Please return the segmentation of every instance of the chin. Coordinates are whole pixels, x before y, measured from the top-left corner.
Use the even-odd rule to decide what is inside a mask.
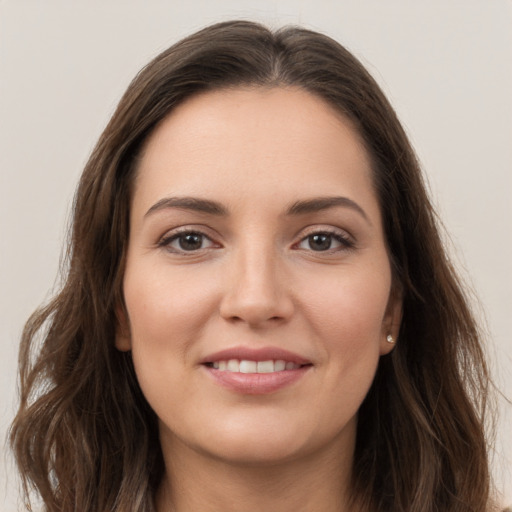
[[[212,455],[216,458],[221,459],[232,464],[254,466],[277,465],[291,461],[303,456],[308,452],[307,447],[300,443],[297,439],[281,438],[275,436],[260,436],[256,439],[241,439],[237,440],[232,438],[216,445]]]
[[[265,422],[260,415],[256,418],[250,416],[245,418],[221,423],[214,422],[210,424],[206,435],[194,436],[196,439],[185,438],[181,440],[196,452],[209,458],[229,464],[247,466],[275,466],[301,460],[322,452],[331,453],[339,453],[354,446],[356,420],[347,422],[341,429],[332,430],[324,429],[319,425],[312,425],[305,422],[300,423],[288,421],[282,416],[279,421],[272,421],[269,417]]]

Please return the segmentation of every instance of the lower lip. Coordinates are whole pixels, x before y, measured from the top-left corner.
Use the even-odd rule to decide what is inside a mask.
[[[245,373],[222,371],[205,366],[202,366],[214,380],[222,386],[234,392],[253,395],[267,394],[276,392],[298,381],[310,370],[311,366],[309,365],[296,369],[270,373]]]

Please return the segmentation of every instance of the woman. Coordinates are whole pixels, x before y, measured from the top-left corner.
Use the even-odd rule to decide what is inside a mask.
[[[48,511],[314,510],[319,511],[483,511],[492,509],[485,433],[488,378],[479,333],[462,288],[446,256],[415,155],[393,111],[373,79],[350,53],[326,36],[292,27],[275,32],[249,22],[226,22],[206,28],[165,51],[140,72],[126,92],[86,166],[77,192],[67,274],[61,293],[28,321],[21,347],[21,405],[10,436],[27,490],[35,485]]]

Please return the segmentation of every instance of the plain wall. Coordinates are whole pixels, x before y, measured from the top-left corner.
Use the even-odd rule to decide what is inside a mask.
[[[415,146],[431,186],[434,199],[450,233],[456,261],[477,292],[487,316],[495,375],[502,392],[512,398],[512,129],[512,2],[508,0],[281,0],[188,0],[184,1],[42,0],[0,0],[0,348],[0,435],[4,441],[15,407],[17,345],[23,323],[36,306],[48,298],[56,277],[74,190],[80,173],[92,147],[132,76],[152,57],[178,39],[210,23],[232,18],[255,19],[275,27],[290,23],[301,24],[334,37],[360,57],[388,94]],[[512,408],[503,401],[494,465],[498,486],[504,492],[508,503],[512,503]],[[8,453],[0,465],[0,510],[18,511],[15,476]]]

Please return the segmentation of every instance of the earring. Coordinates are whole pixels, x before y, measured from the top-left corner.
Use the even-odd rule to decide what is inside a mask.
[[[388,334],[386,338],[386,341],[391,344],[395,341],[392,335],[390,334]]]

